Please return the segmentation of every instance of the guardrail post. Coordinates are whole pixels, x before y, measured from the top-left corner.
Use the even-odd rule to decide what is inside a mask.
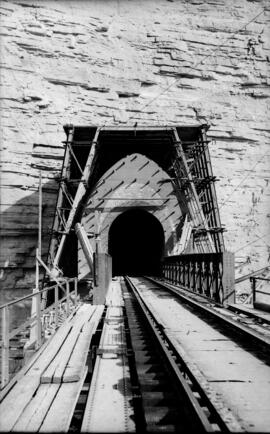
[[[41,306],[41,299],[40,294],[38,291],[36,295],[36,349],[40,348],[41,346]]]
[[[66,308],[67,317],[69,316],[70,312],[70,285],[69,281],[66,281],[66,304],[67,310]]]
[[[1,387],[3,388],[8,383],[9,379],[9,310],[8,306],[3,308],[2,313],[2,352],[1,357],[2,355],[1,377]]]
[[[74,287],[75,303],[75,308],[77,305],[77,301],[78,285],[78,279],[79,278],[75,277],[74,283]]]
[[[59,313],[58,304],[59,298],[58,293],[59,295],[59,288],[57,284],[55,287],[55,295],[54,293],[55,297],[55,328],[59,327],[58,326],[59,320]]]

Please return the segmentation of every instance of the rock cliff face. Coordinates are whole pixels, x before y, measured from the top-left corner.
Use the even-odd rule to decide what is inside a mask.
[[[52,218],[58,185],[56,181],[62,162],[64,133],[62,127],[65,123],[101,125],[161,125],[210,123],[209,134],[213,139],[210,149],[214,174],[219,178],[216,188],[221,211],[221,219],[227,230],[225,237],[228,250],[235,251],[238,273],[266,265],[269,258],[269,197],[270,193],[269,178],[269,83],[270,46],[269,29],[270,6],[267,0],[203,0],[95,1],[59,1],[2,0],[0,4],[1,97],[1,269],[0,276],[3,289],[29,287],[33,286],[34,254],[37,240],[38,180],[40,169],[43,177],[43,230],[44,234],[43,255],[47,248],[46,241]]]

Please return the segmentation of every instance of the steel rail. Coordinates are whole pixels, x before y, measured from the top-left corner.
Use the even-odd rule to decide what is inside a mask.
[[[148,277],[144,277],[162,288],[171,292],[183,301],[193,307],[194,307],[204,313],[206,313],[225,325],[229,325],[234,327],[237,331],[246,337],[250,339],[257,345],[263,346],[266,350],[270,351],[270,339],[249,327],[244,325],[233,319],[228,317],[217,311],[213,308],[206,306],[199,302],[185,295],[177,289],[170,286],[170,284]]]
[[[157,321],[138,292],[136,287],[130,279],[126,275],[125,279],[127,283],[132,290],[135,297],[142,310],[155,337],[171,369],[173,375],[184,392],[189,406],[200,427],[200,432],[215,432],[217,431],[212,425],[217,425],[222,432],[229,432],[230,430],[205,393],[201,386],[175,348],[167,337],[163,330],[163,328]],[[197,392],[199,392],[200,397],[197,399],[189,384],[190,382]],[[207,407],[210,413],[208,417],[199,402],[202,398],[203,407]]]

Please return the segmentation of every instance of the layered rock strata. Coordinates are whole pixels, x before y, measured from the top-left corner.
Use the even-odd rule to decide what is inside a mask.
[[[210,146],[214,174],[218,177],[217,190],[222,222],[227,228],[225,235],[227,249],[235,252],[238,274],[267,265],[270,251],[269,211],[269,83],[270,42],[269,33],[270,6],[267,1],[232,0],[132,1],[51,1],[2,0],[0,4],[1,37],[1,180],[1,239],[0,274],[2,288],[29,288],[33,285],[34,257],[37,239],[38,215],[38,183],[40,170],[43,177],[43,230],[44,234],[43,255],[47,250],[48,230],[51,225],[64,148],[61,143],[65,138],[62,126],[67,123],[94,125],[163,125],[210,123],[209,135],[214,139]]]

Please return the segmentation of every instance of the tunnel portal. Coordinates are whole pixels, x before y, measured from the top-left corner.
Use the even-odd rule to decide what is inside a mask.
[[[112,257],[112,270],[113,276],[118,275],[128,275],[132,276],[147,275],[154,275],[156,276],[161,274],[161,263],[164,252],[164,236],[163,227],[156,217],[144,210],[136,208],[124,212],[117,217],[112,224],[109,231],[109,253]]]

